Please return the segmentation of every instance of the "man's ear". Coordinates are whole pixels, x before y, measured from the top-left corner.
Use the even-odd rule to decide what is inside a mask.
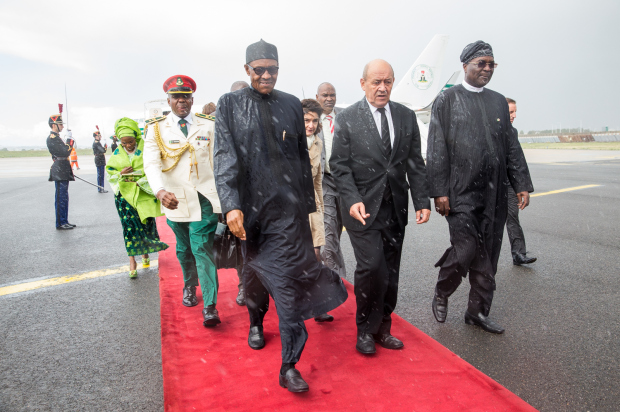
[[[360,83],[362,90],[366,91],[365,90],[365,79],[361,78],[360,81]]]
[[[250,76],[250,69],[248,65],[246,64],[245,63],[244,68],[245,70],[247,75]]]

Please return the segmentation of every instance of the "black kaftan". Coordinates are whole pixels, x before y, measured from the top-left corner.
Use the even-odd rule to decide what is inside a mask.
[[[237,208],[243,212],[246,235],[245,265],[256,272],[261,282],[274,298],[281,321],[298,322],[334,309],[346,300],[347,292],[338,275],[317,262],[314,252],[308,214],[316,211],[316,206],[301,103],[297,97],[275,90],[270,95],[262,95],[250,87],[224,95],[218,102],[215,127],[214,168],[217,189],[224,214]]]
[[[427,148],[427,173],[430,189],[430,197],[448,196],[450,204],[449,221],[451,246],[436,265],[441,267],[448,260],[457,261],[464,277],[470,269],[493,277],[496,272],[507,213],[507,196],[505,183],[508,178],[516,192],[534,191],[525,158],[517,137],[512,131],[507,103],[504,96],[486,88],[479,93],[469,91],[460,84],[440,94],[433,105]],[[490,286],[494,290],[494,280]]]

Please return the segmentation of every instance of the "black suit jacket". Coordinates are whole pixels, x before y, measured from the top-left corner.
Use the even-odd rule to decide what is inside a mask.
[[[344,206],[342,213],[344,227],[351,230],[363,230],[371,226],[377,215],[382,201],[387,182],[389,182],[399,224],[404,228],[408,220],[408,206],[407,191],[410,190],[415,210],[430,209],[429,190],[426,175],[426,168],[421,153],[420,133],[414,112],[401,104],[389,101],[395,136],[390,159],[386,156],[376,124],[373,118],[367,100],[364,98],[339,113],[335,128],[330,167]],[[349,211],[352,205],[362,201],[369,216],[365,226],[350,216]]]

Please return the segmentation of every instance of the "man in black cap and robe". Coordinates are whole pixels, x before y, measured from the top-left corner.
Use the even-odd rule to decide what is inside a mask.
[[[517,138],[512,132],[508,106],[504,96],[485,87],[490,81],[496,66],[491,45],[478,41],[465,47],[461,55],[465,78],[461,84],[442,92],[434,102],[429,130],[427,156],[427,172],[430,189],[430,197],[434,198],[436,211],[446,218],[449,225],[451,245],[436,264],[440,269],[432,309],[437,321],[446,322],[448,299],[468,273],[471,286],[465,320],[467,324],[479,326],[490,333],[503,333],[504,329],[488,318],[495,288],[495,277],[507,214],[507,197],[505,181],[509,180],[517,195],[520,209],[524,209],[529,203],[529,193],[534,190],[524,155]]]
[[[347,292],[338,275],[317,261],[314,252],[308,214],[316,211],[316,205],[301,102],[297,97],[274,89],[278,74],[278,54],[275,46],[262,40],[247,47],[245,69],[251,81],[251,86],[227,94],[220,98],[217,107],[215,136],[214,163],[217,189],[230,231],[244,241],[244,261],[243,278],[247,306],[250,318],[249,347],[260,350],[265,344],[263,334],[263,319],[269,307],[269,294],[273,297],[278,313],[282,347],[282,364],[278,383],[292,392],[306,392],[308,386],[295,366],[299,360],[308,335],[303,321],[334,309],[346,300]]]

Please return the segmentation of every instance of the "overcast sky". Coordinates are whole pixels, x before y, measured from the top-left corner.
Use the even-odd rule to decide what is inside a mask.
[[[64,103],[66,83],[71,130],[81,147],[90,146],[95,125],[103,129],[106,137],[112,134],[114,121],[120,117],[143,117],[145,101],[166,98],[161,85],[167,77],[186,73],[197,81],[194,110],[226,93],[233,81],[248,79],[243,69],[246,46],[262,38],[278,46],[280,71],[277,88],[300,97],[314,97],[317,85],[328,80],[337,87],[338,103],[352,103],[364,96],[358,83],[365,62],[380,57],[393,64],[398,82],[435,34],[451,35],[441,80],[446,81],[451,72],[460,68],[459,55],[465,45],[480,39],[492,44],[499,67],[488,87],[518,101],[518,117],[514,125],[521,130],[568,127],[620,129],[618,111],[619,29],[620,2],[595,0],[537,1],[348,1],[152,1],[14,1],[0,0],[0,63],[2,78],[0,106],[0,147],[44,144],[49,131],[46,118],[58,111],[57,103]]]

